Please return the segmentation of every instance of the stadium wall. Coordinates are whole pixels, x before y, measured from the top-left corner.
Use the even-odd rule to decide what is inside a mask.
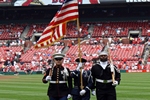
[[[132,21],[143,20],[147,19],[145,20],[150,20],[150,17],[115,17],[117,18],[111,17],[108,17],[104,18],[80,18],[80,22],[98,22],[113,21]],[[37,20],[31,19],[33,20],[26,19],[28,20],[1,20],[1,24],[16,23],[30,23],[28,24],[33,23],[48,23],[52,20],[50,19],[41,19]]]
[[[0,74],[7,75],[14,75],[15,72],[0,72]],[[32,72],[32,74],[42,74],[42,71],[38,71],[36,72]],[[18,72],[20,76],[21,75],[26,75],[26,73],[24,72]],[[120,70],[121,73],[126,73],[126,70]]]
[[[14,72],[0,72],[0,74],[7,75],[14,75],[16,73]],[[38,71],[36,72],[32,72],[32,74],[42,74],[42,71]],[[26,73],[24,72],[18,72],[20,76],[21,75],[26,75]]]
[[[120,73],[147,73],[148,72],[149,74],[150,70],[120,70]],[[0,72],[0,74],[7,75],[14,75],[16,73],[14,72]],[[42,74],[42,71],[38,71],[36,72],[32,72],[32,74]],[[20,76],[21,75],[26,75],[26,73],[24,72],[18,72]]]

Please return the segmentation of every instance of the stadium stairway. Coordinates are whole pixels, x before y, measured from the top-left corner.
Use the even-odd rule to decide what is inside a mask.
[[[89,32],[91,36],[92,36],[94,28],[95,25],[90,25],[89,29],[88,30],[88,34]]]
[[[150,47],[147,46],[149,45],[145,45],[144,50],[142,56],[142,57],[144,60],[144,65],[148,64],[149,52],[149,51],[145,49]]]
[[[62,50],[63,55],[64,54],[69,50],[69,47],[67,46],[63,48],[65,49]]]
[[[31,27],[27,25],[24,30],[22,34],[21,35],[21,39],[24,40],[25,40],[25,36],[26,36],[30,28]]]

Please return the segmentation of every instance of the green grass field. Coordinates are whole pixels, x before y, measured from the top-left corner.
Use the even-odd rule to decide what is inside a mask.
[[[0,76],[1,77],[16,77],[18,78],[6,79],[0,79],[0,100],[48,100],[47,93],[48,84],[43,84],[41,80],[42,80],[43,75],[21,75],[15,76],[11,75],[11,76],[6,75],[4,76]],[[150,100],[150,73],[121,73],[121,84],[116,87],[117,93],[117,100]],[[96,100],[96,98],[95,96],[91,96],[91,100]]]

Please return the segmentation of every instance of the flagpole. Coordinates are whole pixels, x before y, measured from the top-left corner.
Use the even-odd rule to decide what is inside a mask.
[[[81,55],[80,42],[80,38],[79,25],[79,18],[77,18],[77,25],[78,37],[79,50],[79,60],[81,64]],[[80,68],[80,72],[81,80],[81,89],[83,89],[83,83],[82,72],[82,68]]]

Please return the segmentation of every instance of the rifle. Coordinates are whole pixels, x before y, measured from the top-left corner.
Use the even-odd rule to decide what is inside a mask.
[[[110,66],[111,70],[111,72],[113,83],[115,83],[115,79],[114,74],[115,76],[114,66]],[[109,58],[110,64],[113,65],[113,61],[112,61],[109,48],[109,44],[107,42],[107,47]]]
[[[54,60],[53,58],[51,62],[52,66],[51,64],[50,69],[49,76],[53,76],[52,75],[54,64]]]
[[[50,69],[49,76],[53,76],[52,75],[54,64],[54,59],[52,59]],[[55,45],[55,49],[54,54],[55,54],[57,47],[57,45]]]

